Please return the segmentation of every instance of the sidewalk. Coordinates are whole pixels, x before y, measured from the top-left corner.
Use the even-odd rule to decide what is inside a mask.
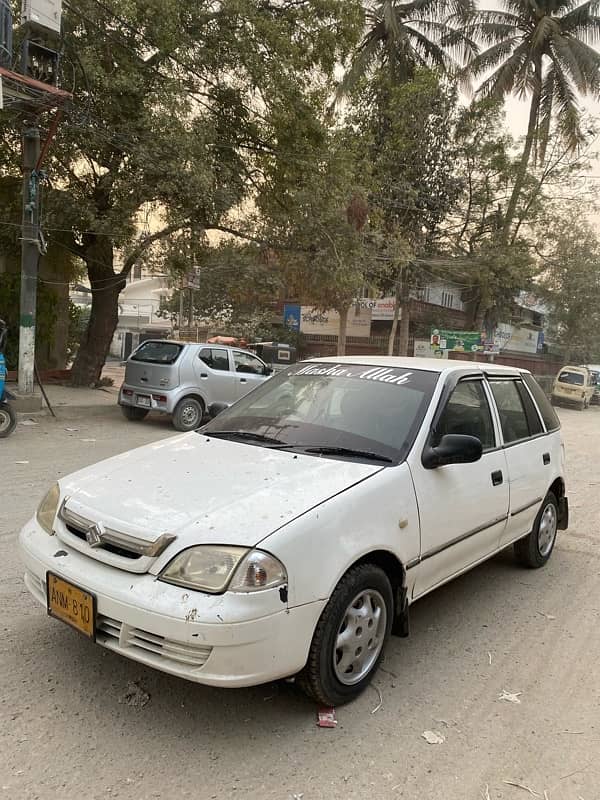
[[[115,385],[96,389],[75,387],[65,385],[47,384],[44,388],[54,412],[59,416],[61,412],[67,412],[71,415],[90,413],[109,413],[113,410],[117,412],[119,389],[124,379],[124,368],[117,362],[106,364],[101,377],[111,378]],[[34,412],[46,415],[51,414],[44,400],[41,412]],[[26,413],[21,416],[30,417],[36,414]],[[37,385],[35,390],[39,392]],[[7,388],[11,389],[10,384]]]

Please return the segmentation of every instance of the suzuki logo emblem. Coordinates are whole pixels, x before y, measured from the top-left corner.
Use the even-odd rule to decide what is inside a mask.
[[[87,530],[85,535],[88,545],[93,548],[99,547],[102,543],[102,539],[104,531],[104,529],[101,523],[95,523]]]

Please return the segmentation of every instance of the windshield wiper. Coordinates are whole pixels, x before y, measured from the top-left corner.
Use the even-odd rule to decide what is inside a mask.
[[[306,453],[328,455],[337,455],[361,458],[365,458],[371,460],[375,460],[387,463],[394,463],[392,459],[383,455],[369,451],[338,446],[316,446],[303,448]]]
[[[240,430],[228,430],[224,431],[219,431],[211,432],[201,431],[202,434],[209,437],[232,439],[243,439],[251,441],[255,441],[267,445],[276,446],[280,445],[286,447],[285,443],[278,439],[253,432]]]

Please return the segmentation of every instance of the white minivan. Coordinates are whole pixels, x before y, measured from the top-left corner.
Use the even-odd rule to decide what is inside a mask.
[[[511,544],[523,565],[541,568],[551,556],[558,530],[568,526],[564,460],[559,421],[541,389],[529,373],[492,364],[389,357],[350,357],[297,363],[255,389],[200,429],[130,451],[65,477],[51,489],[19,536],[27,588],[50,614],[106,648],[163,671],[204,684],[224,687],[247,686],[295,675],[308,694],[326,706],[347,702],[365,688],[380,662],[389,635],[408,636],[410,604]]]

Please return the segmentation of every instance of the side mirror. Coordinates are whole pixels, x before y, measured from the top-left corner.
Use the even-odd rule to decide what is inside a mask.
[[[272,367],[265,365],[264,370],[263,368],[263,373],[265,376],[269,376],[272,375],[273,371]]]
[[[208,416],[213,419],[229,407],[229,404],[222,402],[214,402],[208,406]]]
[[[477,438],[472,436],[455,434],[449,434],[443,436],[436,447],[428,445],[422,454],[422,464],[427,469],[434,469],[438,467],[451,464],[474,463],[481,459],[483,450],[481,441]]]

